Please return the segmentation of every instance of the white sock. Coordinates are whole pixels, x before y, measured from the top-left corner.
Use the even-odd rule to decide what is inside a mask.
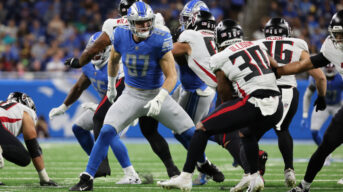
[[[311,184],[312,183],[307,182],[304,180],[301,181],[302,186],[306,189],[309,189]]]
[[[138,175],[135,170],[133,166],[131,165],[125,168],[123,168],[124,174],[126,175],[137,176]]]
[[[42,181],[48,182],[50,179],[45,169],[45,168],[40,171],[38,171],[38,174],[41,182]]]

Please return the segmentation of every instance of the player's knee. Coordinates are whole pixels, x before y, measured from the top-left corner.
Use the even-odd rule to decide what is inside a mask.
[[[76,135],[81,131],[83,130],[81,127],[75,124],[72,126],[72,130],[74,134],[75,135]]]
[[[115,137],[117,134],[116,130],[113,126],[109,125],[107,125],[107,124],[103,126],[100,132],[100,137],[109,136]]]
[[[25,144],[26,144],[28,150],[31,157],[31,158],[35,158],[41,156],[42,154],[42,150],[36,138],[33,139],[25,140]]]

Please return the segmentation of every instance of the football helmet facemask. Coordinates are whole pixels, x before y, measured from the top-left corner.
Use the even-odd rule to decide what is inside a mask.
[[[194,13],[193,13],[192,17],[190,17],[186,24],[185,28],[187,29],[191,29],[196,31],[199,30],[207,30],[214,31],[216,24],[214,16],[209,12],[205,11],[198,11]]]
[[[7,100],[11,100],[22,104],[30,108],[36,112],[36,108],[34,102],[31,97],[24,93],[20,92],[12,92],[12,94],[11,92],[7,98]]]
[[[180,13],[179,19],[179,23],[183,26],[186,26],[186,24],[189,19],[192,15],[194,13],[200,11],[205,11],[210,12],[209,8],[207,6],[203,1],[197,0],[191,0],[185,5],[183,9]]]
[[[154,22],[155,16],[151,7],[147,4],[139,1],[140,2],[136,2],[128,9],[127,18],[129,22],[129,27],[132,33],[138,37],[144,39],[149,37],[154,27]]]
[[[276,17],[278,18],[273,18],[269,20],[266,24],[264,28],[264,31],[265,37],[275,36],[279,36],[288,37],[291,35],[291,29],[288,22],[285,19],[281,18],[280,18]]]
[[[98,53],[92,58],[91,63],[97,67],[100,68],[102,68],[108,61],[110,53],[110,46],[107,46],[104,50]],[[88,42],[86,47],[90,47],[96,40],[101,34],[101,32],[95,32],[90,38]]]
[[[330,34],[330,36],[333,41],[336,48],[343,50],[343,10],[342,10],[340,11],[339,11],[335,14],[333,16],[331,20],[329,25],[328,30]]]
[[[242,42],[243,40],[243,36],[244,34],[241,26],[234,21],[230,19],[225,19],[219,23],[215,29],[215,37],[216,43],[218,48],[224,48],[231,45],[235,43]]]
[[[334,77],[337,73],[337,70],[336,70],[334,65],[331,63],[327,65],[323,68],[324,74],[325,72],[326,77],[330,78]]]

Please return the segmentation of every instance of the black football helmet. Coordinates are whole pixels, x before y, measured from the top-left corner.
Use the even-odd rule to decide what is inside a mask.
[[[243,37],[244,33],[243,32],[242,27],[233,20],[229,19],[225,19],[219,23],[215,29],[215,37],[216,43],[218,48],[223,48],[231,45],[235,43],[243,41]]]
[[[264,31],[265,37],[274,36],[278,36],[289,37],[291,34],[291,29],[288,22],[285,19],[281,18],[271,18],[266,24],[264,28]]]
[[[31,97],[24,93],[18,92],[12,92],[12,94],[11,92],[7,98],[7,100],[12,100],[16,102],[20,103],[27,106],[28,107],[32,109],[36,112],[36,108],[34,102]]]
[[[328,30],[333,41],[336,47],[336,48],[343,49],[343,10],[341,10],[334,14],[331,20],[329,25]]]
[[[196,31],[199,30],[209,30],[214,31],[216,23],[214,17],[210,12],[201,10],[194,13],[193,14],[188,20],[185,27],[187,29],[191,29]]]
[[[121,0],[118,7],[119,12],[121,16],[125,16],[127,15],[127,11],[129,8],[133,3],[139,1],[137,0]]]

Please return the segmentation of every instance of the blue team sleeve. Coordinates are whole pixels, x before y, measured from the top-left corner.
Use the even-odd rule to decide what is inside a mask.
[[[119,28],[121,27],[116,27],[113,31],[113,38],[112,43],[114,47],[115,50],[119,53],[120,53],[120,45],[119,47],[120,42],[119,33],[120,35],[120,30]]]
[[[166,32],[167,33],[163,36],[164,38],[163,37],[162,48],[160,58],[162,58],[165,54],[173,49],[173,44],[172,37],[170,33]]]

